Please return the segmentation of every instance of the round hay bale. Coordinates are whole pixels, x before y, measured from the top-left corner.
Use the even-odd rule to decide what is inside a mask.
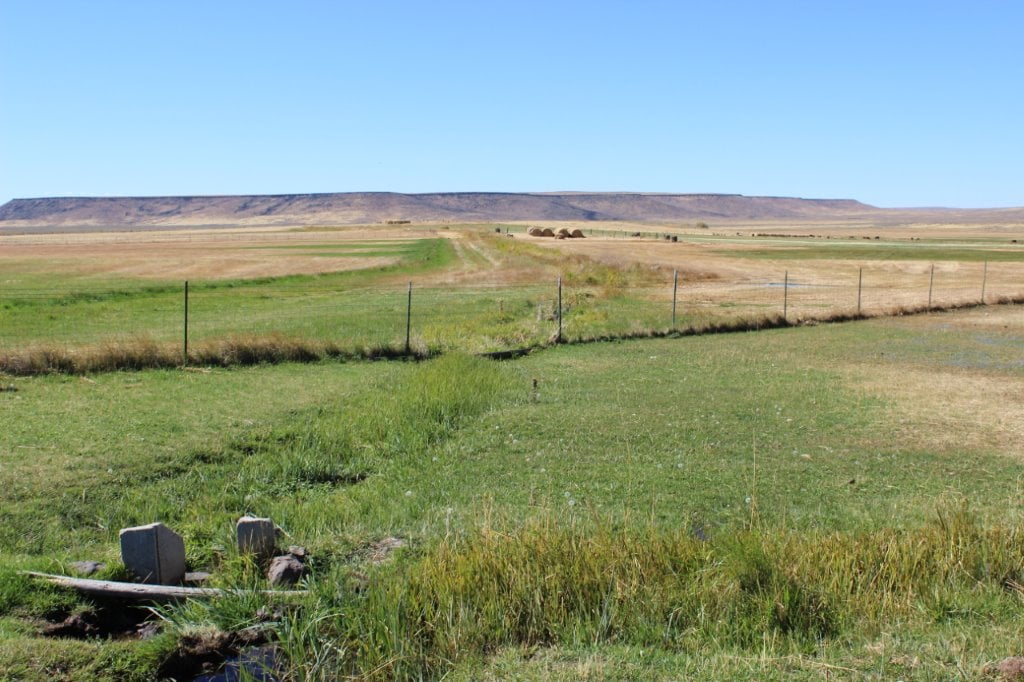
[[[527,233],[531,236],[544,236],[542,228],[536,227],[530,227]]]
[[[570,237],[575,238],[585,238],[585,236],[581,229],[578,228],[573,230],[570,234]]]
[[[555,233],[549,228],[544,228],[541,234],[541,236],[546,237],[554,237]]]
[[[563,238],[570,238],[570,233],[568,229],[563,227],[557,231],[556,236]]]

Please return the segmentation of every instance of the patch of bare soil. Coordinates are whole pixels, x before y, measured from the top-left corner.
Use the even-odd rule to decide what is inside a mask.
[[[42,630],[43,636],[78,639],[144,639],[158,632],[158,625],[154,622],[152,612],[147,609],[111,603],[101,605],[87,611],[67,615],[61,619],[47,624]]]
[[[947,451],[969,448],[989,449],[1016,458],[1024,457],[1024,370],[1024,358],[1017,356],[1016,365],[1012,349],[1017,345],[1020,333],[1024,333],[1024,323],[1019,306],[988,306],[971,311],[940,316],[921,316],[904,318],[899,321],[901,328],[927,330],[966,335],[992,347],[994,366],[973,362],[971,358],[950,357],[942,364],[931,361],[916,367],[902,362],[852,365],[847,372],[851,381],[874,394],[893,400],[897,415],[897,426],[903,437],[935,449]]]
[[[1024,425],[1020,418],[1024,411],[1024,377],[998,376],[975,376],[965,372],[937,372],[933,370],[914,370],[859,367],[853,380],[872,393],[894,400],[901,437],[937,450],[948,451],[979,448],[989,449],[1017,458],[1024,456]]]
[[[250,628],[245,630],[230,632],[210,631],[182,636],[175,651],[165,660],[159,671],[159,678],[180,680],[253,679],[269,680],[280,679],[274,670],[280,667],[276,649],[269,640],[269,632],[263,628]],[[233,675],[225,674],[214,677],[223,668],[233,668]],[[240,678],[240,670],[244,670],[249,676]]]

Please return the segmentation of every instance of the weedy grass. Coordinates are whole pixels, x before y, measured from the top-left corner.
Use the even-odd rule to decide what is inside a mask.
[[[352,674],[375,679],[436,678],[463,664],[475,667],[481,657],[496,651],[592,651],[607,647],[646,650],[655,657],[720,659],[732,653],[766,657],[753,671],[770,673],[780,658],[820,657],[846,634],[879,632],[897,622],[910,631],[955,622],[968,632],[996,621],[1015,622],[1021,595],[1005,587],[1020,577],[1023,558],[1020,527],[980,527],[965,508],[951,507],[926,526],[904,531],[794,534],[755,528],[713,540],[701,540],[686,530],[637,525],[615,529],[597,519],[569,525],[551,518],[534,518],[526,522],[487,522],[476,532],[446,537],[422,558],[374,574],[365,591],[339,599],[323,592],[301,619],[315,631],[282,627],[282,650],[303,654],[290,656],[300,675]],[[733,663],[730,676],[742,670]]]

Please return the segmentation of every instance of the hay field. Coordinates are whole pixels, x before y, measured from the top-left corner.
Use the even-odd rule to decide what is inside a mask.
[[[865,269],[865,286],[881,289],[909,286],[906,282],[927,272],[934,261],[940,285],[970,296],[968,282],[975,278],[980,292],[982,260],[992,259],[989,272],[994,284],[1015,282],[1015,263],[1024,262],[1024,225],[917,225],[900,227],[850,224],[730,223],[705,229],[675,224],[549,222],[504,224],[516,238],[569,255],[579,255],[618,267],[640,265],[684,273],[686,279],[726,282],[740,286],[773,283],[789,270],[796,286],[847,286],[860,267]],[[495,251],[493,245],[466,237],[493,232],[492,225],[426,225],[203,229],[163,231],[22,235],[2,236],[0,260],[8,287],[20,284],[17,274],[169,280],[237,279],[323,273],[377,267],[397,261],[385,252],[415,239],[443,237],[456,241],[461,267],[452,270],[447,281],[459,282],[467,271],[493,270],[486,277],[492,281],[520,282],[532,274]],[[531,224],[582,230],[589,235],[585,240],[552,240],[527,237],[525,229]],[[841,254],[826,257],[794,256],[794,251],[825,248]],[[660,235],[676,235],[678,243],[665,242]]]
[[[336,231],[309,231],[273,229],[195,230],[157,232],[61,234],[3,237],[0,253],[0,267],[6,276],[3,282],[10,287],[19,285],[18,273],[33,274],[32,281],[40,281],[39,275],[49,273],[56,278],[90,280],[108,279],[181,280],[240,279],[334,272],[383,266],[398,262],[398,257],[379,253],[423,237],[423,233],[397,229],[365,229],[353,228]]]

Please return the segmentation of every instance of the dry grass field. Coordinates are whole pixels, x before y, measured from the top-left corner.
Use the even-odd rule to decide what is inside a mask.
[[[894,228],[885,226],[833,226],[760,223],[731,225],[712,230],[636,228],[643,235],[581,240],[535,240],[544,246],[565,253],[581,254],[616,267],[640,264],[670,272],[676,269],[687,283],[679,297],[701,307],[740,306],[752,312],[761,307],[779,305],[779,290],[788,274],[790,310],[798,316],[812,317],[824,309],[857,310],[859,282],[863,310],[927,305],[929,288],[934,302],[967,302],[980,299],[983,282],[987,295],[1017,291],[1024,285],[1024,225],[1005,226],[923,225]],[[656,237],[674,234],[680,241],[671,243]]]
[[[0,268],[8,276],[7,285],[16,285],[17,280],[12,273],[48,271],[81,278],[133,278],[165,280],[245,279],[332,272],[384,266],[397,262],[397,256],[360,254],[360,250],[373,254],[423,237],[422,233],[398,229],[353,229],[317,232],[273,229],[194,230],[160,232],[60,234],[3,237],[0,253]]]
[[[915,251],[943,249],[949,255],[936,263],[936,273],[957,280],[979,279],[983,255],[959,261],[965,250],[1010,255],[1014,261],[991,263],[989,273],[994,282],[1014,280],[1016,263],[1024,261],[1024,224],[996,225],[915,225],[899,226],[851,224],[730,223],[703,230],[690,225],[611,222],[550,221],[506,224],[517,238],[568,254],[581,255],[619,267],[637,264],[686,273],[688,279],[748,283],[773,282],[787,268],[796,282],[808,286],[846,285],[862,266],[868,286],[899,288],[902,277],[927,276],[932,260],[915,255]],[[395,260],[386,256],[366,256],[345,250],[400,245],[415,239],[442,237],[454,240],[465,269],[503,269],[508,263],[457,225],[428,224],[412,226],[278,227],[23,235],[2,236],[0,264],[12,285],[11,272],[43,270],[83,276],[116,276],[156,279],[221,279],[311,274],[379,266]],[[586,240],[555,240],[526,237],[527,224],[583,230],[591,235]],[[793,262],[791,249],[825,247],[836,250],[849,249],[850,257],[806,258]],[[863,250],[868,247],[881,252],[880,245],[905,249],[906,260],[887,253],[877,257]],[[672,244],[657,237],[675,234],[681,241]],[[496,273],[517,282],[522,273]],[[489,226],[473,226],[472,233],[489,231]],[[779,258],[772,258],[773,251],[782,251]]]

